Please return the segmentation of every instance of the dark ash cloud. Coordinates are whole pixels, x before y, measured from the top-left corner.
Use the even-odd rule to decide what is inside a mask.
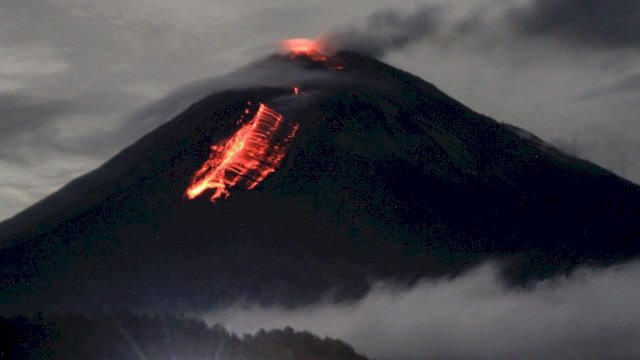
[[[640,263],[631,264],[605,269],[582,268],[570,275],[558,279],[543,281],[528,289],[508,288],[499,280],[498,268],[490,263],[453,279],[425,280],[411,288],[391,283],[378,283],[365,298],[355,303],[341,304],[323,302],[304,308],[292,309],[241,304],[228,308],[215,310],[203,316],[210,323],[220,322],[233,331],[248,332],[285,326],[339,338],[353,345],[355,350],[376,359],[637,359],[640,355],[640,308],[636,305],[640,292],[637,284],[640,279]]]
[[[511,23],[524,35],[557,37],[568,42],[575,42],[598,48],[640,48],[640,2],[633,0],[615,0],[611,1],[593,0],[534,0],[529,6],[511,11],[510,16]]]
[[[364,25],[330,33],[327,40],[330,47],[336,50],[350,50],[373,56],[381,56],[389,51],[403,48],[419,41],[436,33],[441,27],[439,17],[443,11],[443,7],[430,5],[423,5],[414,11],[406,13],[394,8],[389,8],[377,11],[366,18]]]

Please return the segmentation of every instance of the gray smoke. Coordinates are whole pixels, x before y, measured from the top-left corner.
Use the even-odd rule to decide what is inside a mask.
[[[329,33],[327,41],[333,50],[350,50],[373,56],[381,56],[389,51],[403,48],[435,34],[440,28],[439,16],[443,12],[443,7],[423,4],[414,11],[405,13],[393,8],[389,8],[378,11],[368,16],[362,26],[339,30]]]
[[[535,36],[544,35],[560,38],[572,42],[576,42],[595,47],[606,48],[640,48],[640,2],[636,0],[616,0],[612,1],[592,0],[534,0],[529,6],[515,10],[511,12],[511,21],[522,34]]]

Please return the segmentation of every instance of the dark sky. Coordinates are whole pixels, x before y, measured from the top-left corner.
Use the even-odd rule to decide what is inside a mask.
[[[640,9],[638,1],[556,0],[510,1],[491,0],[421,1],[394,2],[365,0],[311,1],[276,0],[272,1],[146,0],[21,0],[0,3],[0,157],[0,219],[11,216],[81,174],[95,168],[125,146],[173,115],[170,110],[142,120],[139,110],[152,103],[152,108],[163,109],[163,97],[178,87],[197,80],[218,76],[274,51],[278,39],[333,34],[334,44],[371,53],[432,83],[479,112],[526,129],[568,151],[590,159],[634,181],[640,183],[640,126],[636,120],[640,104]]]

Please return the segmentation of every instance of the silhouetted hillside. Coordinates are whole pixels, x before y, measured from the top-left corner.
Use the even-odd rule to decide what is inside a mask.
[[[122,311],[90,315],[74,314],[27,317],[0,318],[0,359],[66,359],[120,360],[135,359],[222,359],[245,360],[367,360],[362,356],[356,354],[351,347],[340,341],[328,338],[322,339],[308,332],[297,332],[288,327],[282,330],[260,331],[254,335],[238,336],[228,332],[221,326],[209,327],[201,321],[172,316],[144,316]]]

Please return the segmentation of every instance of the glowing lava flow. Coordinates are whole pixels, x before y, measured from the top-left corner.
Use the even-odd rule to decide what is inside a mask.
[[[283,116],[274,110],[261,103],[254,117],[225,142],[212,146],[209,158],[194,175],[191,185],[186,189],[185,194],[189,200],[196,198],[208,189],[215,189],[210,199],[213,203],[217,198],[230,196],[229,189],[235,185],[242,184],[248,189],[252,189],[279,166],[283,159],[289,144],[295,135],[299,125],[285,125]]]

